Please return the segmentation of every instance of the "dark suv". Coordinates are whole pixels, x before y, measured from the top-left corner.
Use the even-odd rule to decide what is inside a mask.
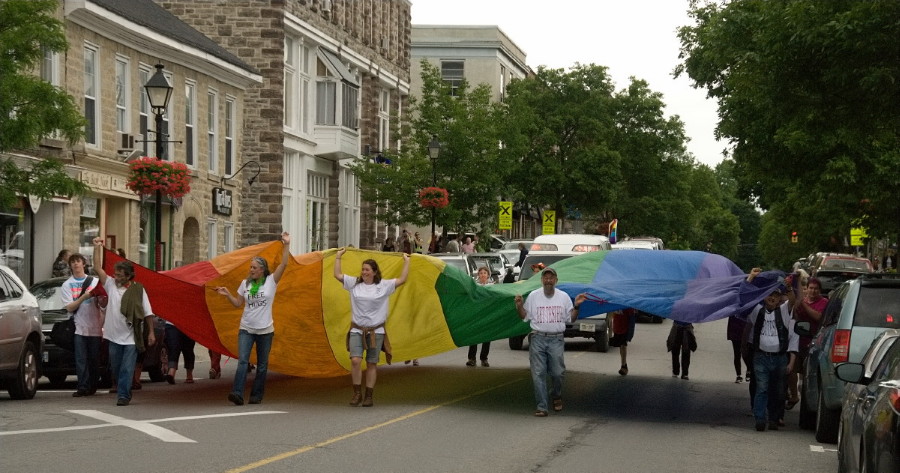
[[[836,443],[845,383],[836,377],[834,371],[836,366],[844,362],[859,363],[875,338],[887,329],[900,328],[900,274],[868,274],[843,283],[830,293],[829,302],[823,313],[822,326],[814,336],[804,368],[799,418],[801,428],[814,428],[818,442]],[[800,335],[808,335],[808,322],[800,322],[797,331]]]
[[[820,281],[822,294],[826,295],[832,290],[844,281],[854,279],[864,274],[869,274],[873,272],[873,268],[871,262],[867,259],[848,254],[832,253],[818,253],[810,266],[811,276],[816,277]]]

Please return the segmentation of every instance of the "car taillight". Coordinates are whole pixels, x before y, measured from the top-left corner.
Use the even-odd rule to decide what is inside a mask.
[[[841,363],[849,361],[850,330],[836,330],[834,336],[834,341],[831,353],[831,359],[832,363]]]
[[[888,394],[888,398],[892,407],[896,412],[900,413],[900,388],[891,388]]]

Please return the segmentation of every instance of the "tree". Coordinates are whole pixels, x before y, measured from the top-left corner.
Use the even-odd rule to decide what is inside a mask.
[[[23,150],[37,146],[41,139],[57,132],[72,144],[83,136],[84,120],[74,100],[62,90],[32,74],[43,58],[45,50],[57,52],[65,51],[67,47],[62,23],[53,16],[59,3],[54,0],[2,0],[0,4],[0,64],[0,153],[12,150]],[[55,195],[71,195],[85,192],[87,186],[65,174],[62,163],[54,160],[38,160],[28,169],[21,169],[9,159],[4,159],[0,165],[0,207],[7,207],[15,203],[17,195],[30,195],[47,199]]]
[[[776,210],[783,221],[806,228],[805,235],[813,246],[824,248],[846,237],[852,221],[866,227],[871,235],[897,235],[900,224],[900,182],[900,115],[895,111],[900,99],[900,41],[900,1],[747,0],[726,2],[693,2],[690,13],[697,24],[679,29],[682,62],[675,74],[686,74],[718,102],[720,119],[716,133],[732,143],[736,177],[741,195],[754,198],[763,209]]]
[[[422,97],[411,100],[410,120],[399,132],[399,140],[407,145],[397,153],[386,153],[391,165],[365,161],[356,162],[352,168],[359,179],[362,198],[377,203],[377,214],[380,219],[391,224],[411,223],[421,225],[430,222],[431,210],[420,206],[418,194],[422,188],[432,186],[432,179],[436,178],[436,186],[446,189],[449,194],[449,205],[436,211],[438,225],[450,230],[471,231],[483,228],[494,229],[498,202],[504,188],[506,168],[499,160],[498,113],[496,106],[492,104],[489,85],[480,85],[472,89],[464,82],[451,93],[449,86],[442,81],[439,69],[426,61],[422,61]],[[441,143],[440,157],[432,165],[426,148],[433,137]]]

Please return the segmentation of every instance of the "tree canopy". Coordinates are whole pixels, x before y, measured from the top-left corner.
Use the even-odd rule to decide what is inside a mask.
[[[900,3],[893,0],[856,1],[852,0],[745,0],[724,2],[693,2],[690,13],[696,24],[679,29],[682,62],[675,74],[686,74],[718,102],[720,120],[716,132],[731,143],[735,163],[734,172],[739,194],[774,212],[763,224],[780,226],[762,231],[764,246],[772,257],[785,252],[774,247],[788,243],[790,231],[797,231],[803,236],[792,252],[841,249],[851,226],[865,226],[871,236],[896,235],[900,224],[900,116],[897,112],[900,96]]]

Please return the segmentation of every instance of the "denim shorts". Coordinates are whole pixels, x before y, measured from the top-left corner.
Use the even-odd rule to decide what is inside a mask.
[[[350,332],[348,342],[350,357],[363,357],[363,337],[361,333]],[[375,347],[370,346],[367,351],[366,356],[366,361],[370,363],[376,363],[378,362],[384,338],[384,333],[376,333]]]

